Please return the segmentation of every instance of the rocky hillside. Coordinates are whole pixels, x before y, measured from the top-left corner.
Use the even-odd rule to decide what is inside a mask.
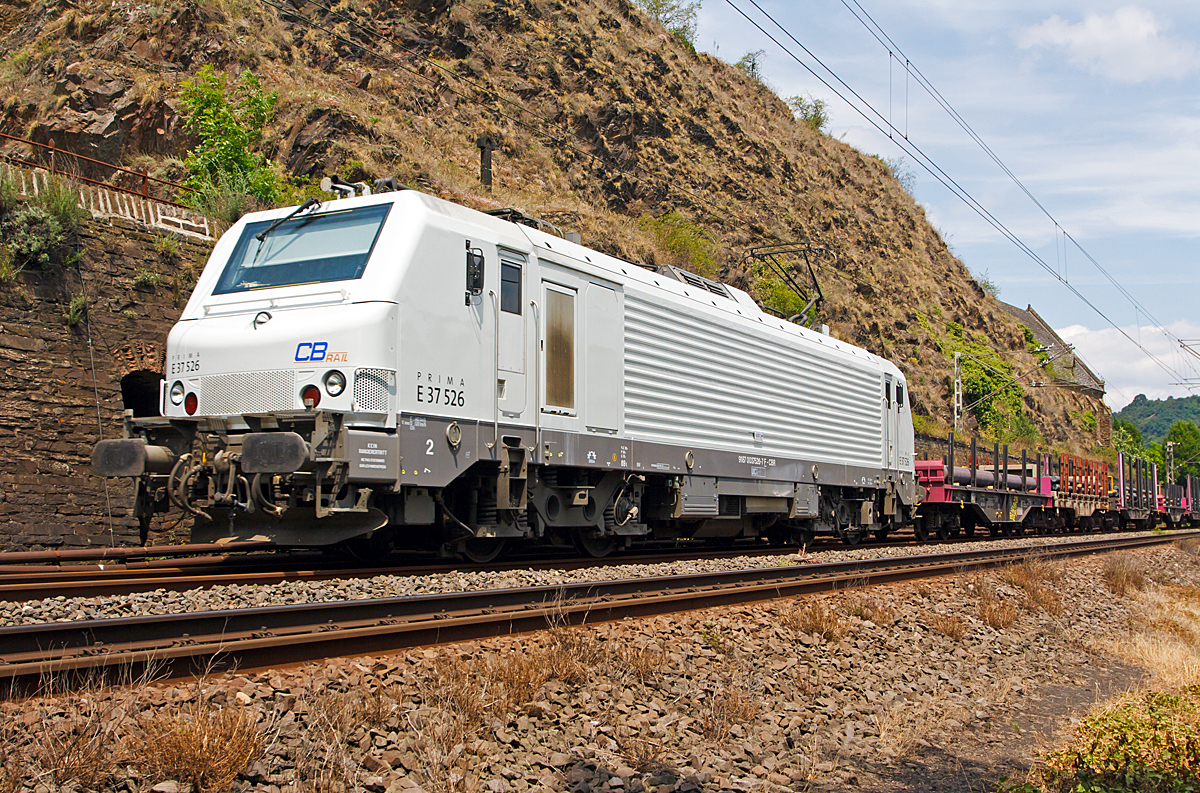
[[[826,299],[820,317],[837,334],[896,362],[906,371],[922,426],[936,431],[950,422],[952,351],[997,352],[1026,381],[1040,379],[1023,330],[975,283],[885,164],[799,122],[777,95],[728,63],[693,51],[625,0],[401,0],[386,4],[349,0],[332,9],[298,0],[205,0],[132,3],[125,0],[0,0],[0,97],[0,130],[178,177],[189,144],[178,112],[180,84],[206,63],[232,74],[249,68],[280,96],[277,112],[265,132],[264,149],[298,183],[335,171],[352,178],[397,176],[408,185],[476,207],[512,205],[583,234],[585,244],[635,261],[676,264],[750,289],[761,300],[785,311],[790,307],[778,284],[743,257],[752,246],[799,241],[823,247],[817,270]],[[1008,388],[996,413],[981,415],[1005,441],[1024,435],[1081,451],[1096,444],[1090,413],[1103,407],[1073,392]],[[485,134],[496,139],[494,193],[480,188],[477,140]],[[27,157],[27,148],[9,144],[7,150]]]

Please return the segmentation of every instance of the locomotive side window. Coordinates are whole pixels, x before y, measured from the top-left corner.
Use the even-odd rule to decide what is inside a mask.
[[[896,403],[898,411],[904,409],[904,388],[903,384],[896,384]]]
[[[501,284],[500,305],[502,311],[514,314],[521,314],[521,269],[519,265],[501,262]]]
[[[575,350],[575,295],[551,289],[546,289],[546,344],[545,348],[546,382],[546,406],[570,409],[575,408],[575,373],[574,368]]]
[[[890,380],[885,383],[885,404],[886,408],[890,410],[892,403],[892,384]]]
[[[268,220],[253,222],[246,225],[214,290],[214,295],[299,284],[357,279],[361,277],[392,205],[388,203],[353,209],[298,216],[272,229],[260,241],[255,236],[269,229],[274,221]]]

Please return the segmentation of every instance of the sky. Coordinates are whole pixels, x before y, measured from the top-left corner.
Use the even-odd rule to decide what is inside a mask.
[[[1194,0],[1132,3],[1043,0],[834,0],[702,0],[695,42],[698,48],[732,63],[757,50],[760,73],[781,97],[804,96],[827,101],[829,133],[864,152],[899,161],[899,170],[913,175],[913,193],[952,250],[972,272],[995,283],[1001,300],[1022,307],[1032,305],[1108,384],[1107,403],[1116,411],[1140,393],[1154,399],[1200,392],[1200,357],[1180,348],[1179,341],[1200,340],[1200,318],[1195,309],[1200,291],[1200,24],[1200,4]],[[922,152],[931,168],[958,185],[1021,245],[1012,242],[920,164]],[[1018,185],[921,85],[919,73],[1022,185]],[[781,42],[775,43],[738,12],[739,8]],[[874,35],[855,15],[878,23]],[[867,114],[883,132],[854,110],[874,106]],[[832,88],[804,69],[801,62],[813,68]]]

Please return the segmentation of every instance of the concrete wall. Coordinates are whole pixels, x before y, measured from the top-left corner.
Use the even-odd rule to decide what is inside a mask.
[[[15,280],[0,284],[0,469],[0,549],[25,549],[138,543],[137,521],[130,515],[132,488],[128,480],[105,481],[90,474],[90,451],[97,439],[121,436],[121,377],[136,371],[161,372],[165,336],[181,311],[212,244],[117,217],[85,222],[80,232],[81,261],[74,265],[23,271]],[[73,298],[85,294],[89,307],[86,318],[70,326],[64,318]]]

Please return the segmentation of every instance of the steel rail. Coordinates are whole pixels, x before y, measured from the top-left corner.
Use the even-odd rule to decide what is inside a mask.
[[[383,575],[414,576],[466,571],[557,570],[734,558],[786,555],[800,552],[796,546],[779,547],[747,545],[724,550],[704,549],[674,549],[615,554],[604,558],[565,556],[560,553],[528,554],[499,563],[480,564],[440,562],[431,564],[427,559],[398,559],[394,564],[366,567],[335,559],[316,560],[311,552],[294,556],[285,554],[136,561],[99,566],[81,565],[57,566],[0,566],[0,601],[21,602],[57,597],[90,597],[120,595],[161,590],[178,592],[224,585],[267,585],[295,581],[313,581],[361,579]],[[807,553],[835,550],[851,550],[856,547],[830,541],[808,546]],[[869,544],[868,548],[910,547],[914,539]],[[972,540],[936,540],[923,543],[922,548],[959,544]]]
[[[762,601],[817,592],[936,576],[1017,562],[1030,557],[1059,558],[1165,544],[1200,532],[1181,532],[1131,538],[1097,539],[1052,545],[1022,546],[809,565],[444,594],[29,625],[0,628],[0,680],[9,680],[8,692],[30,691],[48,677],[105,667],[135,676],[147,668],[162,676],[179,676],[222,667],[253,669],[336,656],[385,653],[411,647],[535,631],[557,624],[592,623]]]

